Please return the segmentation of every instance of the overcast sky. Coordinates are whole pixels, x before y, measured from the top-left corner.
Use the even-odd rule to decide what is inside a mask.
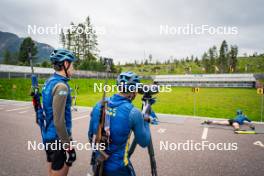
[[[201,57],[202,53],[214,44],[218,47],[225,38],[229,44],[236,44],[239,48],[239,54],[257,52],[264,53],[264,1],[260,0],[159,0],[96,0],[47,0],[43,1],[29,0],[1,0],[0,5],[0,30],[14,33],[22,37],[29,36],[28,31],[28,25],[42,27],[52,27],[56,25],[67,27],[71,21],[76,23],[81,22],[89,15],[93,24],[98,30],[98,38],[100,55],[114,58],[115,62],[121,61],[122,63],[136,59],[140,60],[151,53],[153,56],[153,60],[164,60],[171,57],[180,58],[192,55]],[[237,32],[230,34],[226,34],[210,35],[207,31],[203,34],[195,34],[189,35],[181,33],[175,33],[175,30],[189,25],[197,26],[206,25],[213,28],[220,27],[233,28]],[[30,36],[35,40],[49,44],[55,47],[60,47],[58,36],[50,34],[46,35],[35,35],[31,33]],[[168,26],[171,33],[161,32],[161,26]]]

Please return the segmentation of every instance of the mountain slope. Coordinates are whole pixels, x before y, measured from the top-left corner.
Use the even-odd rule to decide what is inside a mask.
[[[5,32],[0,31],[0,62],[2,62],[3,58],[3,54],[5,50],[7,50],[11,52],[15,52],[19,51],[20,45],[23,41],[24,38],[21,38],[13,33]],[[51,53],[54,48],[53,47],[49,45],[44,43],[40,43],[36,41],[35,40],[38,50],[37,58],[37,63],[39,63],[43,61],[44,59],[49,58],[50,53]]]

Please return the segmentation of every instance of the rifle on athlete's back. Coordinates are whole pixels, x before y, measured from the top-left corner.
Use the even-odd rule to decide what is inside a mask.
[[[42,133],[44,129],[45,123],[44,125],[44,120],[45,116],[43,112],[43,111],[40,99],[39,87],[38,82],[37,75],[35,75],[33,65],[31,50],[31,48],[29,48],[29,52],[28,53],[31,69],[32,74],[31,75],[31,83],[32,81],[31,89],[31,93],[33,106],[36,114],[36,123],[39,125],[41,132]]]
[[[101,101],[100,116],[99,124],[97,129],[97,133],[94,137],[93,135],[93,143],[98,144],[99,147],[101,143],[105,145],[105,149],[109,144],[110,140],[110,119],[107,119],[106,113],[107,107],[107,103],[105,90],[103,90],[103,96]],[[100,147],[99,148],[99,150],[98,150],[100,154],[96,159],[95,156],[95,152],[93,152],[92,157],[91,164],[96,166],[95,168],[94,175],[97,176],[102,176],[103,174],[104,161],[108,159],[110,157],[109,156],[105,151],[100,149]],[[106,77],[104,85],[104,89],[107,84],[108,74],[111,70],[110,68],[112,63],[112,59],[104,58],[104,64],[106,67]]]

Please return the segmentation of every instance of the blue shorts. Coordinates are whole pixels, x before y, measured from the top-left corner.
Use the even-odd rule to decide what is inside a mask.
[[[104,175],[107,176],[136,176],[134,169],[130,161],[129,164],[127,166],[122,168],[118,170],[113,172],[114,171],[107,173],[109,172],[104,172]]]

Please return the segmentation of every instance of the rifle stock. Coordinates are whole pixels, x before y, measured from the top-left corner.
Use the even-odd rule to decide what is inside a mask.
[[[98,127],[96,135],[94,141],[96,144],[104,143],[106,148],[109,144],[110,133],[109,135],[105,130],[106,111],[107,107],[106,94],[105,89],[104,89],[103,90],[103,96],[101,101],[100,118]],[[100,155],[95,159],[96,168],[94,174],[94,176],[102,176],[103,174],[104,161],[108,159],[109,157],[109,155],[103,150],[99,149],[98,151]],[[106,66],[106,71],[107,73],[104,85],[104,88],[105,88],[106,84],[107,86],[108,72],[112,71],[110,69],[110,65],[112,62],[112,60],[105,57],[104,62]],[[91,161],[95,160],[94,159],[93,157]],[[93,156],[95,156],[94,153]]]

